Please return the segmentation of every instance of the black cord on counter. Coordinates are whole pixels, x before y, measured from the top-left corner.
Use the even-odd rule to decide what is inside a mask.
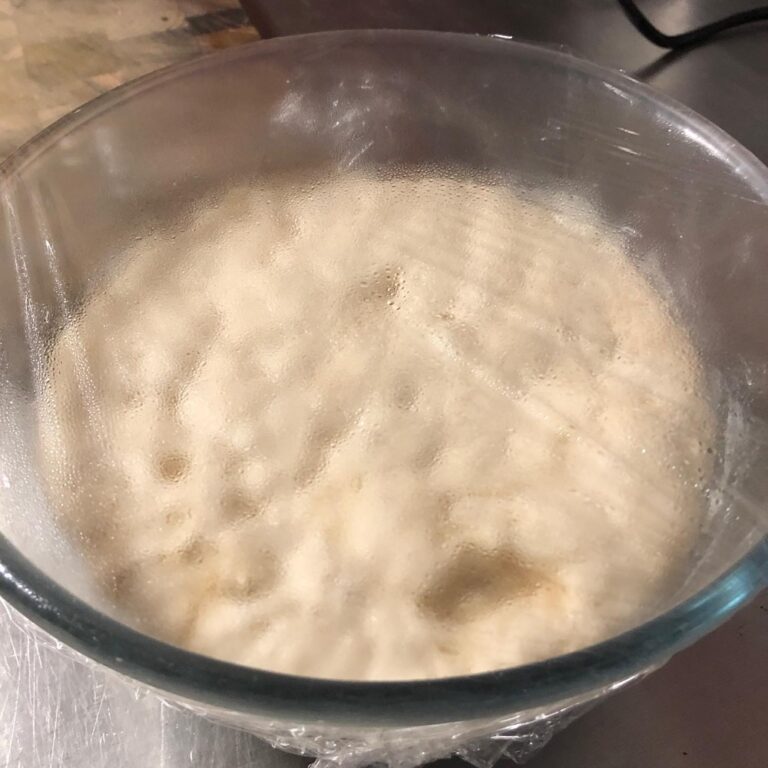
[[[715,21],[680,34],[668,35],[656,28],[640,10],[633,0],[617,0],[628,19],[639,32],[651,42],[662,48],[677,49],[697,45],[726,30],[746,24],[761,21],[768,21],[768,5],[736,13]]]

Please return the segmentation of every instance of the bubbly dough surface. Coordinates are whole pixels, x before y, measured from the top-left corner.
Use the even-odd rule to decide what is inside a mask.
[[[347,178],[300,189],[288,183],[232,191],[178,234],[143,242],[59,334],[52,355],[40,433],[51,492],[63,523],[82,543],[94,573],[130,622],[165,640],[212,656],[277,671],[345,679],[412,679],[470,673],[535,661],[588,645],[636,623],[651,611],[685,567],[701,516],[711,418],[690,341],[612,236],[526,201],[504,186],[444,178]]]

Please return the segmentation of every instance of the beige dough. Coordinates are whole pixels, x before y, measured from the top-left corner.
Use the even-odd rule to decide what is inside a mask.
[[[592,644],[650,615],[684,571],[701,519],[712,420],[689,339],[612,236],[526,201],[503,186],[445,178],[345,179],[299,189],[287,181],[233,192],[192,216],[185,231],[141,242],[126,258],[126,264],[60,333],[54,346],[42,423],[42,445],[51,491],[63,523],[80,540],[94,572],[127,621],[160,638],[205,654],[270,670],[345,679],[408,679],[470,673],[534,661]]]

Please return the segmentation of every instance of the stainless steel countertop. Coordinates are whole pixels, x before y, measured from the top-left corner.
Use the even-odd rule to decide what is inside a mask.
[[[46,768],[54,766],[101,768],[227,768],[304,766],[305,760],[274,751],[247,734],[213,724],[165,705],[151,695],[139,695],[130,685],[95,666],[84,666],[29,630],[26,621],[0,602],[0,766],[7,768]],[[731,621],[640,684],[613,697],[566,730],[528,764],[533,768],[767,768],[768,756],[768,598],[765,594]],[[768,163],[768,23],[727,34],[698,49],[666,56],[641,38],[627,23],[612,0],[562,0],[537,3],[509,0],[508,24],[498,32],[567,49],[586,58],[626,71],[684,102],[722,127]],[[643,5],[665,31],[672,32],[756,3],[716,0],[706,2],[647,0]],[[356,4],[349,26],[375,26],[376,2]]]

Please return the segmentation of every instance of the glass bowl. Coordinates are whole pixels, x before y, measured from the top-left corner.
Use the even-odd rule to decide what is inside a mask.
[[[239,48],[155,73],[103,96],[53,125],[9,158],[0,173],[0,594],[31,620],[74,650],[170,697],[263,732],[285,747],[326,754],[341,739],[370,743],[370,734],[422,741],[433,735],[481,734],[569,713],[652,669],[721,623],[762,588],[768,578],[768,547],[763,506],[768,495],[768,299],[768,169],[708,121],[625,76],[554,51],[504,40],[438,33],[363,31],[284,38]],[[209,192],[275,172],[415,168],[507,175],[525,188],[547,190],[585,200],[609,227],[622,235],[638,261],[657,254],[661,279],[688,327],[717,389],[739,404],[737,410],[722,408],[721,421],[738,426],[740,438],[719,460],[724,490],[691,579],[648,622],[598,645],[536,664],[450,679],[378,683],[308,679],[247,668],[190,653],[147,636],[119,622],[91,587],[73,545],[55,529],[34,469],[31,428],[43,356],[61,317],[132,241],[184,225],[198,201]]]

